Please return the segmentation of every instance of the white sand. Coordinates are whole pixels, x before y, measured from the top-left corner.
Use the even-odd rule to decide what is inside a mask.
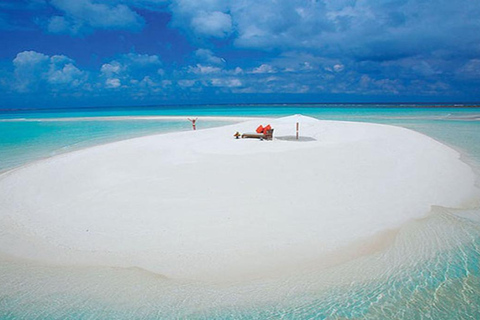
[[[431,205],[456,207],[464,205],[477,195],[472,169],[461,161],[457,152],[424,135],[398,127],[371,124],[323,121],[300,116],[279,119],[250,121],[220,128],[158,135],[128,140],[82,150],[41,161],[7,173],[0,177],[0,251],[8,254],[63,264],[89,264],[119,266],[136,266],[174,278],[219,279],[273,271],[290,266],[299,266],[315,261],[339,248],[357,243],[427,214]],[[259,123],[273,125],[277,137],[294,136],[297,120],[305,141],[233,139],[235,131],[252,132]]]

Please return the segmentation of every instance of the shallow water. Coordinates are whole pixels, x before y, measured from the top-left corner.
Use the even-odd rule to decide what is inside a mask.
[[[1,275],[0,315],[5,319],[28,318],[43,318],[96,319],[100,318],[131,319],[185,318],[194,319],[359,319],[477,319],[480,315],[480,270],[479,266],[480,226],[477,222],[457,216],[455,211],[437,208],[435,214],[430,218],[410,224],[402,229],[392,246],[383,252],[360,258],[333,269],[318,271],[314,266],[290,277],[219,285],[183,282],[166,279],[137,269],[48,267],[30,263],[4,262],[0,265]]]
[[[451,209],[435,207],[427,218],[410,223],[402,228],[392,244],[377,253],[362,257],[327,270],[312,265],[289,276],[245,282],[216,285],[204,283],[171,280],[135,268],[129,269],[101,267],[56,267],[5,257],[0,259],[0,319],[133,319],[213,319],[480,319],[480,208]],[[476,166],[480,163],[480,122],[475,109],[362,108],[310,108],[284,107],[277,109],[265,106],[258,108],[241,108],[228,112],[228,108],[212,110],[167,110],[169,115],[185,115],[197,111],[199,115],[280,115],[300,113],[324,119],[373,122],[398,125],[419,131],[462,151],[466,159]],[[129,123],[97,123],[99,130],[87,129],[92,123],[67,123],[53,122],[53,127],[41,127],[46,122],[27,122],[23,125],[0,127],[8,146],[0,145],[0,154],[9,148],[16,148],[18,155],[9,162],[10,167],[59,152],[64,144],[84,146],[130,137],[131,132],[124,133]],[[189,123],[157,125],[147,121],[138,121],[134,135],[189,129]],[[68,133],[58,145],[51,143],[64,124]],[[100,112],[118,115],[134,115],[136,111],[122,110],[116,113],[110,110]],[[53,118],[54,114],[27,114],[27,116]],[[144,114],[164,114],[161,109],[153,112]],[[75,116],[86,116],[76,110]],[[21,140],[21,131],[28,137]],[[35,154],[28,148],[38,148]],[[74,116],[65,112],[61,116]]]
[[[76,121],[62,121],[62,118],[52,118],[50,113],[49,121],[42,121],[40,117],[33,121],[27,121],[23,119],[3,121],[0,113],[0,172],[36,160],[100,144],[152,134],[191,130],[191,123],[186,120],[107,120],[101,121],[84,119]],[[232,123],[231,121],[202,121],[200,129]]]

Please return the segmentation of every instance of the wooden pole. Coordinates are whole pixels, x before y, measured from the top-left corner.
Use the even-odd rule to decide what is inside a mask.
[[[300,139],[299,138],[299,124],[297,121],[296,126],[296,140]]]

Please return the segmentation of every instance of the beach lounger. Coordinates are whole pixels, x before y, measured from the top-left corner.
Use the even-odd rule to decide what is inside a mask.
[[[273,133],[274,129],[270,129],[265,133],[245,133],[241,135],[241,138],[255,138],[259,139],[272,140],[273,138]]]

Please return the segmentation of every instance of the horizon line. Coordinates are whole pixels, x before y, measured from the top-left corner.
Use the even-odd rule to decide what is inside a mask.
[[[439,107],[476,108],[480,107],[480,102],[269,102],[265,103],[196,103],[174,104],[162,104],[132,105],[131,106],[125,105],[91,106],[71,107],[24,107],[4,108],[0,107],[0,112],[17,111],[50,110],[63,110],[82,109],[86,110],[101,109],[116,109],[155,108],[188,107],[196,106],[201,107],[237,106],[239,107],[254,106],[293,106],[297,105],[304,106],[322,106],[340,105],[344,106],[349,105],[375,105],[389,107],[425,107],[432,108]]]

